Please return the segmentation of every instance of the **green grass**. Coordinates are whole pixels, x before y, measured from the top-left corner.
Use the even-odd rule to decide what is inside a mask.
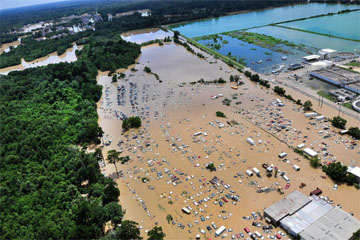
[[[360,62],[352,62],[345,64],[346,66],[359,67],[360,67]]]
[[[318,91],[317,93],[318,95],[323,97],[331,101],[335,102],[332,96],[328,93],[324,91]]]

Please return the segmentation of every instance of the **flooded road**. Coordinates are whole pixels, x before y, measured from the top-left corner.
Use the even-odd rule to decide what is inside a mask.
[[[307,146],[317,151],[324,162],[336,160],[349,164],[359,165],[359,146],[353,146],[349,137],[338,135],[328,122],[320,122],[313,125],[303,116],[303,110],[289,101],[282,99],[286,106],[279,108],[276,104],[274,92],[258,86],[248,81],[244,75],[206,55],[205,61],[188,52],[181,46],[171,43],[166,43],[162,46],[153,45],[143,48],[137,64],[131,66],[127,69],[120,69],[126,76],[114,84],[106,72],[98,74],[98,83],[103,86],[103,96],[98,104],[99,124],[104,132],[104,157],[111,148],[122,152],[122,156],[130,155],[131,159],[127,164],[116,164],[121,174],[117,177],[113,163],[102,165],[101,169],[104,174],[115,179],[120,186],[120,203],[126,211],[125,218],[139,222],[142,237],[156,224],[162,227],[168,239],[195,239],[195,235],[214,222],[218,227],[222,225],[233,230],[236,235],[245,227],[251,227],[251,222],[242,217],[250,216],[252,211],[259,212],[284,196],[275,191],[280,186],[284,188],[286,181],[281,177],[266,177],[262,163],[272,164],[285,172],[291,180],[291,188],[284,190],[286,195],[296,189],[307,195],[317,187],[323,189],[323,194],[336,204],[341,204],[345,211],[353,212],[356,217],[360,217],[360,206],[354,205],[354,201],[360,202],[360,193],[353,187],[341,185],[337,191],[333,190],[334,183],[328,178],[322,180],[323,171],[310,167],[308,160],[294,153],[290,147],[296,146],[304,141]],[[143,127],[122,133],[122,118],[126,116],[141,116]],[[239,74],[246,83],[235,90],[230,87],[229,76]],[[231,200],[220,207],[219,202],[230,190],[240,198],[239,202]],[[226,80],[226,84],[212,84],[190,83],[200,80],[210,81],[221,77]],[[248,177],[244,172],[255,167],[261,171],[261,177],[254,176]],[[216,176],[224,183],[218,186],[210,184],[209,180]],[[204,167],[211,161],[218,170],[211,172]],[[286,162],[278,158],[278,154],[284,151],[288,153]],[[144,72],[145,65],[160,77],[158,81],[154,75]],[[194,211],[189,215],[182,213],[181,209],[188,206]],[[227,118],[217,118],[215,111],[222,111]],[[245,140],[250,137],[257,143],[251,147]],[[222,101],[226,98],[232,101],[230,106],[225,106]],[[270,192],[256,193],[260,188],[266,188]],[[206,231],[206,237],[213,237],[214,229],[210,232]],[[294,163],[302,169],[298,172],[292,168]],[[321,134],[317,133],[326,126],[330,129]],[[319,109],[314,105],[315,110],[326,113],[328,109]],[[299,188],[300,183],[305,183],[307,187]],[[198,207],[193,202],[202,200]],[[211,100],[211,96],[219,95],[217,99]],[[323,139],[324,134],[330,134],[329,138]],[[282,130],[278,131],[281,125],[287,126]],[[197,137],[193,134],[197,132],[202,132]],[[225,183],[231,188],[224,188]]]

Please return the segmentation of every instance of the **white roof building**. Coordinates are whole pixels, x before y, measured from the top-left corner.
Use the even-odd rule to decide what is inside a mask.
[[[356,167],[358,166],[354,167],[348,167],[348,171],[349,173],[354,175],[356,179],[357,183],[360,183],[360,167]]]
[[[314,157],[318,155],[318,153],[313,150],[309,148],[305,148],[304,151],[306,154],[312,157]]]
[[[302,58],[306,61],[311,61],[318,60],[322,57],[319,55],[308,55],[310,56],[305,56]]]

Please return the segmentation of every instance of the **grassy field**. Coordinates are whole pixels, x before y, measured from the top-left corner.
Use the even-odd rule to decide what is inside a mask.
[[[360,62],[352,62],[345,64],[346,66],[359,67],[360,67]]]

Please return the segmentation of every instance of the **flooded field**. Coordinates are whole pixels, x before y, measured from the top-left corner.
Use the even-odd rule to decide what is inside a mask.
[[[47,56],[40,58],[30,62],[26,62],[23,58],[21,61],[21,64],[19,65],[9,67],[0,69],[0,74],[7,75],[9,72],[14,71],[21,70],[34,67],[45,66],[49,64],[54,64],[62,62],[73,62],[77,60],[76,54],[76,50],[80,50],[83,46],[77,46],[75,43],[72,48],[67,49],[67,51],[63,54],[59,56],[58,56],[56,52],[52,53]]]
[[[142,237],[155,225],[161,226],[169,239],[195,239],[195,235],[203,231],[202,237],[214,238],[212,223],[218,227],[224,225],[228,230],[226,239],[230,239],[232,234],[240,234],[245,226],[263,233],[261,229],[252,225],[252,221],[266,223],[258,217],[256,221],[250,216],[252,212],[263,214],[263,209],[283,197],[276,191],[278,187],[284,188],[286,181],[280,176],[267,177],[263,164],[276,166],[291,179],[290,189],[284,189],[286,195],[296,189],[307,195],[317,187],[321,188],[325,197],[335,205],[340,204],[345,211],[353,212],[356,217],[360,217],[360,208],[352,203],[360,201],[360,194],[355,188],[344,185],[339,186],[338,190],[333,190],[334,183],[328,178],[320,178],[324,174],[321,170],[310,167],[308,160],[298,155],[290,148],[302,143],[318,152],[323,162],[340,161],[348,165],[360,165],[360,148],[346,136],[340,136],[329,122],[310,120],[304,117],[303,110],[293,103],[281,98],[286,106],[278,107],[273,91],[259,87],[248,81],[244,75],[204,53],[205,61],[188,52],[181,46],[171,43],[166,43],[162,46],[153,45],[143,48],[137,64],[118,70],[127,76],[116,83],[106,73],[99,73],[97,82],[103,86],[103,96],[98,104],[99,124],[104,132],[104,157],[108,150],[115,149],[122,152],[122,156],[130,155],[131,160],[123,165],[118,163],[119,177],[113,164],[101,163],[101,169],[104,174],[115,179],[119,185],[121,194],[120,203],[126,211],[125,218],[139,222]],[[123,133],[121,128],[122,118],[136,115],[142,117],[142,127]],[[232,89],[229,80],[230,75],[236,74],[243,78],[246,82],[236,90]],[[202,78],[206,81],[221,78],[229,82],[225,84],[211,84],[191,83]],[[314,106],[314,109],[331,117],[337,113],[331,109]],[[246,175],[245,171],[257,168],[260,172],[260,177]],[[160,77],[158,81],[153,74],[144,72],[145,65]],[[217,171],[211,172],[205,166],[211,162],[215,165]],[[217,118],[215,111],[222,111],[227,118]],[[278,154],[284,151],[289,155],[284,159],[279,159]],[[181,209],[187,206],[191,211],[190,215],[183,213]],[[230,106],[225,106],[222,101],[226,98],[231,101]],[[247,138],[252,138],[255,143],[254,147],[247,143]],[[298,172],[293,169],[294,163],[302,169]],[[307,184],[303,189],[299,187],[301,183]],[[295,98],[300,95],[289,91]]]
[[[328,34],[332,35],[356,40],[360,40],[360,11],[355,11],[347,13],[334,15],[308,19],[305,20],[292,22],[281,24],[283,26],[295,28],[324,34]],[[349,24],[343,24],[347,22]]]
[[[171,32],[167,32],[163,30],[156,28],[152,28],[150,29],[145,29],[137,30],[129,32],[122,34],[122,38],[127,41],[132,42],[139,44],[153,40],[158,39],[164,39],[165,37],[172,36],[172,34]]]
[[[198,42],[215,50],[220,53],[224,55],[230,55],[237,58],[239,60],[255,71],[261,73],[266,74],[270,74],[273,70],[281,68],[286,69],[289,64],[299,62],[300,59],[308,53],[304,51],[313,51],[314,49],[309,48],[302,50],[292,47],[286,46],[282,44],[279,44],[272,48],[267,48],[246,42],[240,40],[230,36],[219,34],[222,39],[221,41],[216,40],[216,42],[212,39],[203,40],[199,40]],[[214,49],[213,45],[220,44],[218,49]]]
[[[292,42],[296,44],[302,44],[308,46],[314,47],[319,49],[326,48],[334,49],[339,51],[352,52],[356,49],[360,48],[360,43],[358,42],[329,37],[324,36],[310,33],[293,30],[283,28],[275,26],[265,26],[267,27],[256,28],[247,30],[248,32],[252,32],[271,36]]]

